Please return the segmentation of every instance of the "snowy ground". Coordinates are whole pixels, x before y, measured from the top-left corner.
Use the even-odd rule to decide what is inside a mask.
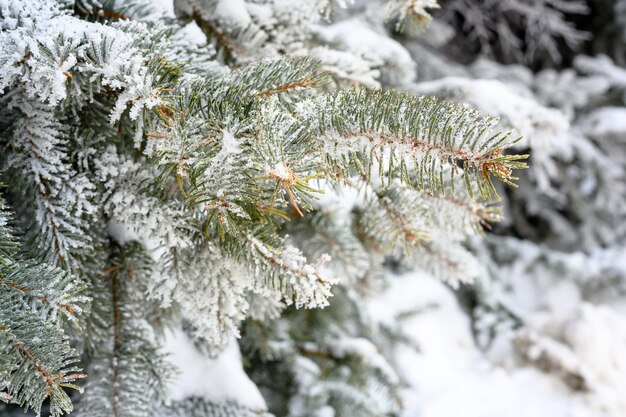
[[[494,364],[477,349],[473,339],[467,314],[461,309],[453,292],[438,280],[423,274],[413,273],[393,278],[392,285],[386,293],[372,303],[372,310],[381,320],[390,319],[399,311],[408,311],[415,308],[418,300],[420,305],[435,303],[435,307],[425,310],[411,319],[406,325],[412,335],[420,342],[422,351],[418,353],[406,347],[398,349],[396,357],[399,371],[409,387],[403,392],[407,407],[406,417],[580,417],[616,417],[626,415],[626,405],[623,399],[626,392],[622,392],[621,405],[613,404],[614,410],[604,410],[600,399],[591,394],[575,394],[560,380],[529,366],[503,366]],[[622,385],[626,374],[622,373]]]
[[[406,417],[618,417],[626,415],[626,392],[622,390],[626,383],[625,353],[626,334],[615,319],[616,328],[609,328],[611,315],[616,313],[607,307],[596,307],[582,303],[574,303],[592,317],[583,317],[574,325],[569,325],[569,332],[584,337],[572,346],[586,367],[596,373],[589,378],[597,380],[606,373],[617,379],[600,390],[587,393],[574,392],[560,379],[526,364],[514,362],[510,340],[501,341],[497,349],[486,354],[476,347],[467,313],[461,308],[453,291],[439,280],[422,273],[415,272],[391,278],[391,286],[382,294],[370,302],[369,309],[373,318],[382,322],[395,320],[398,314],[419,309],[420,313],[415,315],[405,323],[405,328],[420,344],[421,352],[405,346],[397,348],[394,359],[400,376],[407,386],[400,392],[406,404]],[[247,377],[242,369],[240,353],[234,340],[216,359],[205,359],[182,330],[166,334],[166,350],[171,353],[170,360],[182,371],[171,381],[170,400],[178,400],[191,396],[201,396],[216,401],[234,401],[251,409],[264,410],[266,405],[257,388]],[[204,377],[207,375],[222,375],[219,380]],[[580,352],[581,345],[588,351],[586,356]],[[585,363],[585,358],[589,361],[600,361],[604,363]],[[568,290],[562,290],[560,295],[565,295]],[[593,318],[602,320],[593,324]],[[611,354],[622,355],[612,359]]]

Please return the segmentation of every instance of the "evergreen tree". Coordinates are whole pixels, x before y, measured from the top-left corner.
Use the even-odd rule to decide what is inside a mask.
[[[517,169],[525,168],[526,148],[541,161],[541,150],[510,135],[510,127],[523,131],[508,113],[499,121],[466,105],[413,93],[446,95],[449,100],[472,101],[436,85],[415,84],[414,61],[385,31],[408,37],[412,27],[425,25],[437,3],[430,0],[390,1],[378,29],[321,23],[346,12],[327,2],[176,0],[174,15],[167,16],[149,1],[119,2],[112,0],[0,0],[1,167],[5,184],[0,219],[0,399],[12,405],[57,416],[74,411],[79,416],[239,416],[267,414],[298,416],[395,415],[404,407],[397,391],[403,382],[391,361],[393,345],[419,346],[402,325],[421,310],[398,313],[395,323],[374,321],[363,300],[388,286],[388,271],[426,270],[458,289],[492,265],[480,246],[477,259],[465,242],[502,218],[496,199],[505,194],[508,202],[525,201],[527,190],[511,192]],[[266,400],[270,410],[190,395],[179,398],[168,384],[178,371],[168,362],[168,329],[177,329],[207,358],[227,348],[233,336],[240,336],[247,370]],[[356,49],[346,32],[353,28],[401,52],[389,55]],[[524,39],[524,60],[555,49],[529,33]],[[511,24],[532,28],[528,2],[506,2],[518,6]],[[511,313],[501,301],[477,295],[476,322],[483,308]],[[555,18],[584,8],[563,9],[562,2],[545,2]],[[583,40],[569,26],[553,36]],[[498,46],[506,61],[515,46],[511,43]],[[538,338],[520,336],[522,352]],[[536,168],[527,182],[551,174]],[[522,230],[518,217],[503,226]],[[512,16],[504,4],[492,14]],[[549,157],[539,167],[551,166]]]

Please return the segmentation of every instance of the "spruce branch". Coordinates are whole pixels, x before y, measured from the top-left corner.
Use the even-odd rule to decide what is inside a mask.
[[[85,0],[24,2],[10,0],[0,13],[8,29],[0,32],[0,85],[9,138],[0,157],[12,180],[11,198],[35,209],[18,216],[22,224],[32,215],[41,249],[50,259],[87,278],[92,299],[84,344],[90,379],[77,411],[84,417],[144,417],[154,414],[154,406],[165,394],[163,383],[168,370],[155,339],[156,314],[182,316],[192,324],[195,336],[217,347],[236,334],[242,318],[277,317],[287,304],[309,308],[327,306],[333,283],[323,245],[333,250],[357,279],[383,269],[383,256],[399,246],[434,256],[444,270],[459,271],[465,267],[454,253],[468,228],[489,216],[480,199],[466,199],[473,192],[486,199],[496,198],[493,177],[512,184],[512,170],[525,167],[521,156],[505,156],[503,150],[511,144],[504,133],[489,137],[494,122],[467,108],[429,99],[360,90],[330,94],[316,90],[328,81],[318,62],[303,57],[264,60],[245,66],[263,36],[295,40],[296,48],[265,44],[259,51],[281,54],[310,47],[310,29],[288,27],[311,19],[306,14],[317,6],[292,3],[283,17],[263,25],[264,7],[278,12],[280,2],[249,1],[251,19],[230,26],[215,0],[189,0],[191,15],[229,68],[215,61],[213,48],[193,47],[171,19],[147,19],[148,1]],[[48,395],[53,401],[53,413],[67,412],[71,406],[63,390],[47,389],[50,379],[70,383],[82,375],[71,367],[76,359],[59,327],[62,318],[73,320],[86,300],[81,285],[54,268],[14,259],[16,248],[7,227],[9,219],[0,215],[0,308],[0,338],[0,386],[0,398],[6,398],[11,387],[44,387],[38,395],[14,394],[17,401],[36,410]],[[271,348],[291,367],[289,381],[312,362],[299,347],[326,354],[320,375],[328,371],[334,378],[313,378],[296,388],[343,412],[383,413],[394,406],[368,407],[375,392],[389,393],[391,372],[379,377],[383,361],[376,355],[376,366],[367,367],[371,346],[359,340],[368,333],[358,291],[347,286],[334,291],[346,293],[329,315],[291,309],[293,322],[282,322],[279,330],[288,334]],[[378,187],[369,207],[356,207],[345,224],[329,221],[320,227],[317,247],[300,250],[284,233],[285,222],[315,211],[319,183],[346,184],[356,176]],[[183,411],[230,413],[248,414],[246,410],[191,401],[179,405]],[[400,13],[426,19],[429,0],[392,2],[402,6]],[[38,382],[13,383],[22,364]],[[51,358],[39,343],[39,327],[58,331],[46,337]],[[447,222],[427,213],[441,207],[456,216]],[[321,210],[305,219],[315,228],[326,220]],[[346,329],[354,333],[347,344],[336,335]],[[368,78],[377,70],[359,58]],[[144,299],[147,295],[162,302],[158,310]],[[323,343],[307,345],[304,338],[323,337]],[[344,406],[344,399],[356,398],[357,407]],[[466,194],[454,192],[459,178]],[[371,380],[384,380],[382,391]],[[370,258],[372,246],[382,251]],[[28,345],[31,356],[18,348]],[[319,330],[332,325],[332,333]],[[204,54],[203,65],[194,62]],[[450,245],[440,236],[448,233]],[[13,184],[27,184],[23,191]]]
[[[414,175],[416,188],[433,192],[447,192],[452,189],[455,177],[461,174],[469,194],[473,196],[473,187],[477,188],[481,198],[491,200],[499,198],[491,178],[495,177],[508,185],[515,186],[513,170],[525,168],[527,155],[504,155],[503,151],[516,142],[508,140],[510,132],[492,132],[495,120],[481,115],[469,107],[429,97],[412,96],[391,91],[382,92],[361,89],[342,92],[321,98],[316,104],[317,110],[314,114],[319,121],[312,132],[318,136],[327,156],[328,168],[331,172],[347,176],[351,167],[355,167],[370,178],[375,164],[380,162],[385,169],[378,169],[382,178],[386,173],[390,178],[393,173],[405,181],[410,182],[409,177]],[[443,178],[447,170],[449,178]]]
[[[288,217],[283,208],[290,204],[299,215],[310,208],[307,200],[314,197],[316,190],[307,185],[322,170],[315,143],[304,128],[287,110],[303,94],[308,94],[311,87],[324,84],[325,76],[319,72],[319,63],[305,58],[266,60],[237,70],[224,79],[194,84],[181,92],[173,92],[170,98],[170,115],[165,118],[159,117],[153,133],[149,135],[148,149],[160,167],[159,187],[166,191],[175,183],[189,205],[207,213],[209,220],[207,226],[215,220],[215,228],[220,236],[226,234],[237,235],[240,223],[273,215]]]
[[[219,24],[216,19],[212,18],[207,10],[206,11],[197,0],[186,0],[192,9],[192,17],[196,23],[201,29],[209,42],[214,44],[219,53],[218,57],[227,63],[236,61],[239,55],[242,51],[242,47],[236,44],[236,42]]]
[[[29,310],[47,320],[54,322],[63,317],[77,325],[77,316],[84,312],[84,307],[90,299],[86,296],[79,294],[85,289],[85,285],[76,281],[70,274],[44,264],[39,264],[20,262],[13,264],[10,268],[0,267],[0,288],[18,305],[25,310]]]
[[[243,67],[239,70],[235,71],[232,78],[232,83],[246,86],[259,97],[269,96],[275,94],[282,93],[304,91],[325,86],[329,82],[328,74],[322,71],[320,62],[306,57],[291,57],[293,58],[261,60],[257,63]]]
[[[70,347],[68,338],[59,325],[61,316],[75,322],[88,298],[79,294],[84,287],[65,272],[44,264],[36,264],[21,260],[17,254],[16,240],[6,224],[9,216],[4,207],[4,202],[0,197],[0,248],[5,248],[0,254],[0,392],[5,399],[26,408],[30,408],[39,413],[43,402],[49,398],[51,416],[58,416],[72,411],[73,406],[64,388],[81,389],[73,382],[85,377],[75,365],[79,360],[78,353]]]
[[[19,117],[15,127],[12,149],[14,153],[8,159],[8,168],[25,182],[33,193],[34,213],[38,231],[37,237],[39,248],[46,261],[65,267],[75,267],[74,255],[79,248],[86,249],[90,246],[89,236],[83,233],[85,226],[82,218],[92,214],[96,208],[90,200],[93,196],[93,185],[85,177],[80,175],[71,167],[67,153],[67,133],[50,108],[40,103],[27,101],[25,97],[18,95],[13,96],[10,106],[18,109]],[[61,200],[70,194],[74,200],[69,204]]]
[[[13,257],[18,250],[18,244],[9,225],[12,220],[12,218],[9,213],[4,201],[0,196],[0,267],[8,267],[12,262]]]
[[[429,198],[439,202],[432,208],[436,210],[444,211],[453,219],[462,218],[462,223],[469,224],[470,230],[479,234],[483,233],[485,229],[491,229],[491,223],[501,222],[503,217],[501,206],[488,204],[484,204],[479,201],[460,197],[456,195],[436,194],[428,194],[426,198]],[[461,226],[461,230],[465,230],[466,233],[470,231]],[[455,221],[450,223],[456,224]],[[459,216],[458,210],[461,212]]]
[[[158,412],[156,417],[275,417],[271,413],[247,407],[232,401],[215,402],[203,397],[192,396],[183,400],[176,401],[169,405],[162,407]]]
[[[147,281],[151,273],[151,261],[138,243],[134,242],[121,246],[114,242],[110,242],[110,255],[107,269],[94,279],[92,284],[96,292],[108,293],[106,300],[108,305],[101,306],[96,316],[90,318],[90,326],[97,328],[92,330],[92,337],[102,337],[94,341],[96,345],[90,368],[90,379],[85,388],[85,394],[77,408],[78,416],[99,417],[146,417],[151,415],[158,399],[164,395],[165,384],[170,368],[155,342],[154,330],[149,322],[151,307],[145,300]]]
[[[335,271],[342,271],[336,274],[352,282],[372,272],[376,267],[377,257],[368,250],[360,238],[356,235],[354,226],[351,221],[346,221],[342,213],[322,210],[311,213],[301,220],[288,225],[287,229],[288,233],[297,235],[299,245],[303,250],[307,257],[314,258],[318,257],[325,253],[332,253],[333,256],[329,265]]]
[[[96,22],[105,24],[109,24],[121,21],[139,21],[145,19],[150,20],[161,11],[149,0],[76,0],[70,2],[67,6],[75,17],[92,22]]]
[[[180,308],[185,320],[189,322],[194,339],[203,340],[211,350],[223,348],[233,336],[239,336],[239,322],[244,319],[249,306],[248,292],[257,290],[259,285],[246,268],[238,262],[235,262],[215,244],[206,243],[192,249],[180,250],[174,247],[162,257],[159,264],[159,271],[149,289],[150,294],[161,301],[162,306]]]
[[[10,397],[10,401],[26,408],[31,408],[39,414],[43,402],[49,398],[51,416],[58,416],[71,412],[74,408],[64,388],[70,388],[82,391],[74,382],[85,377],[77,366],[71,366],[79,361],[76,351],[69,346],[67,336],[58,328],[30,314],[26,314],[15,311],[12,303],[3,296],[0,296],[0,306],[3,310],[0,314],[0,371],[0,389],[5,390]]]
[[[253,264],[266,275],[265,279],[283,292],[288,303],[294,303],[297,308],[303,307],[310,308],[326,306],[331,295],[330,288],[334,279],[325,276],[320,270],[331,258],[327,255],[323,255],[313,264],[309,264],[306,259],[296,247],[286,245],[279,249],[267,245],[251,233],[247,233],[243,236],[249,247],[249,255]],[[277,286],[274,282],[276,278],[279,282]],[[258,259],[261,262],[253,262]]]
[[[378,210],[365,210],[365,214],[362,216],[361,223],[372,240],[377,240],[377,248],[382,248],[386,251],[392,251],[400,245],[403,249],[403,253],[408,256],[412,248],[430,240],[432,236],[428,233],[427,225],[419,207],[419,195],[401,187],[397,187],[384,190],[374,190],[375,199],[372,203],[377,205]]]
[[[99,21],[114,20],[129,20],[130,18],[126,11],[132,7],[132,3],[125,6],[120,6],[117,4],[117,0],[106,0],[102,1],[86,0],[75,0],[73,8],[73,13],[78,16],[87,20]]]
[[[368,184],[363,179],[367,195],[371,194],[360,216],[359,227],[368,238],[366,239],[376,251],[391,252],[398,252],[408,257],[430,241],[444,238],[449,241],[462,241],[469,235],[482,233],[484,227],[489,227],[489,222],[500,221],[500,208],[483,204],[468,197],[466,189],[457,187],[454,194],[433,194],[421,192],[412,188],[396,179],[388,186]]]
[[[455,289],[461,284],[466,284],[470,283],[478,276],[479,270],[478,260],[459,242],[443,239],[436,239],[421,246],[417,254],[410,260],[413,264],[428,272],[432,273],[436,277],[446,282]]]
[[[210,1],[202,4],[197,0],[185,0],[191,8],[191,17],[206,36],[208,43],[214,46],[217,51],[217,59],[229,65],[237,65],[243,55],[250,50],[256,45],[260,44],[264,37],[262,32],[254,25],[233,25],[232,22],[223,22],[219,17],[215,17],[215,10],[219,2],[215,1]]]

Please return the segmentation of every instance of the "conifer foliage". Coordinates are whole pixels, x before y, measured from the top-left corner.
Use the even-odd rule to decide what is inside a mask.
[[[0,400],[39,412],[46,406],[53,417],[75,411],[81,416],[149,416],[174,410],[177,415],[237,415],[240,405],[215,404],[195,398],[165,406],[168,378],[175,373],[161,349],[163,328],[181,326],[207,352],[216,352],[244,330],[242,342],[258,383],[263,386],[263,369],[284,376],[283,404],[295,417],[306,403],[311,410],[334,406],[341,415],[384,415],[400,407],[394,392],[398,379],[372,341],[385,338],[410,342],[398,328],[373,331],[353,317],[363,314],[357,302],[361,289],[382,284],[375,273],[389,255],[399,262],[422,263],[453,284],[471,278],[473,258],[461,244],[465,236],[482,231],[483,223],[500,218],[490,203],[498,198],[495,181],[515,186],[515,170],[525,168],[524,156],[507,152],[516,140],[496,127],[496,120],[466,106],[437,99],[358,87],[338,89],[344,83],[327,58],[348,55],[338,50],[313,60],[311,51],[330,47],[298,25],[307,17],[315,24],[327,11],[327,1],[316,3],[312,14],[300,1],[249,3],[252,18],[240,20],[223,9],[243,7],[244,2],[176,1],[177,18],[166,17],[149,2],[120,2],[105,0],[0,0],[0,167],[4,183],[0,223]],[[389,2],[390,20],[425,22],[436,2]],[[334,215],[341,192],[359,196],[346,221]],[[190,21],[206,36],[197,44],[186,32]],[[378,395],[376,407],[362,407],[370,395]],[[344,369],[359,369],[366,365],[366,372],[355,377]],[[276,17],[263,22],[261,8]],[[316,324],[329,323],[323,333]]]
[[[0,200],[0,373],[3,400],[13,402],[40,413],[43,400],[50,398],[50,412],[55,415],[71,412],[73,407],[66,389],[83,390],[74,382],[85,377],[78,367],[79,355],[70,345],[67,334],[63,331],[63,325],[75,325],[84,305],[89,299],[79,293],[86,287],[80,281],[62,270],[44,263],[25,259],[18,254],[18,244],[8,224],[11,220],[3,200]]]

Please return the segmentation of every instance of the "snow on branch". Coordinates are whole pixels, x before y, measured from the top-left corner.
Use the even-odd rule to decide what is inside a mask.
[[[507,184],[514,186],[513,170],[525,168],[526,155],[507,155],[503,152],[517,141],[509,140],[510,132],[492,132],[496,120],[481,115],[469,107],[429,97],[411,96],[393,91],[381,92],[360,89],[342,92],[321,98],[316,104],[316,116],[319,120],[314,132],[320,137],[329,168],[344,174],[357,162],[357,167],[370,178],[374,163],[383,161],[389,177],[393,173],[409,183],[409,176],[414,175],[417,188],[422,190],[447,192],[453,190],[454,178],[458,175],[462,175],[470,196],[474,196],[473,185],[477,188],[481,198],[492,200],[499,197],[491,179],[494,177]],[[381,176],[386,171],[380,170]]]

